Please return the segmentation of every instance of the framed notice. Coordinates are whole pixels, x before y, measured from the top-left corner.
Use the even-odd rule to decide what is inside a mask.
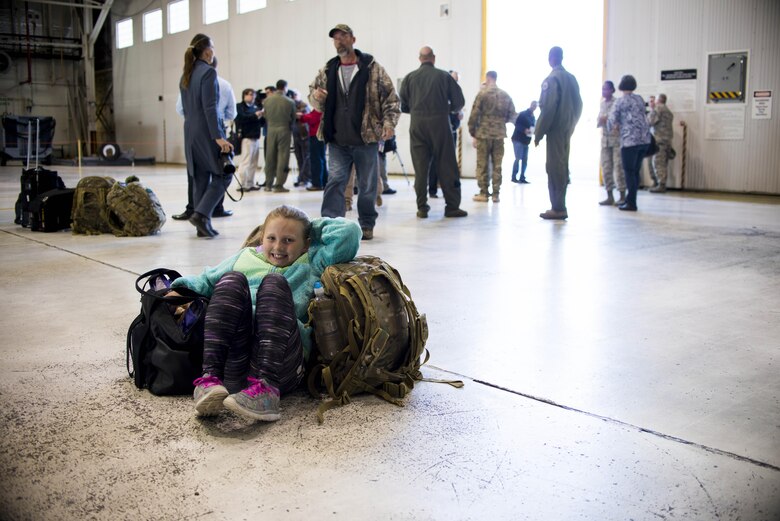
[[[772,90],[762,90],[760,91],[753,91],[752,96],[752,119],[771,119],[772,105]]]
[[[709,140],[740,140],[744,139],[745,122],[745,115],[746,109],[744,104],[740,105],[725,105],[707,106],[705,113],[705,138]]]

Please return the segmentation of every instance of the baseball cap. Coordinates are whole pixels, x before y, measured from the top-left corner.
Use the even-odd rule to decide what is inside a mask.
[[[350,34],[350,35],[354,36],[352,30],[348,25],[344,24],[338,24],[329,31],[328,36],[332,38],[334,33],[334,32],[339,31]]]

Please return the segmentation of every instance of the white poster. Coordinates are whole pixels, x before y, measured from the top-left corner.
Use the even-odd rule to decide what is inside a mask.
[[[691,81],[662,81],[659,89],[659,93],[663,93],[667,95],[667,105],[673,113],[684,112],[696,112],[696,99],[697,81],[693,80]]]
[[[742,104],[736,105],[729,105],[715,106],[709,105],[705,107],[705,138],[709,140],[744,140],[745,118],[746,107]]]
[[[761,91],[753,91],[752,106],[752,119],[771,119],[772,103],[772,90],[763,90]]]

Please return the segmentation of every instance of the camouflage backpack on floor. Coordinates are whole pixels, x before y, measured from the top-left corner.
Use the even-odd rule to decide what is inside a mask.
[[[117,236],[131,236],[135,237],[150,235],[158,232],[166,222],[166,217],[158,198],[150,189],[143,186],[135,176],[130,176],[125,183],[117,182],[112,186],[107,195],[108,214],[111,231]]]
[[[71,227],[74,234],[82,234],[93,235],[111,232],[108,215],[107,196],[109,191],[116,181],[112,177],[89,176],[81,179],[77,184],[74,195],[71,219],[72,223]]]
[[[381,259],[371,256],[361,256],[348,263],[333,265],[326,268],[321,278],[327,297],[312,300],[309,309],[310,320],[313,325],[318,364],[310,371],[308,381],[310,393],[318,399],[323,391],[331,398],[321,404],[317,412],[318,421],[324,422],[324,411],[348,403],[352,395],[368,391],[396,405],[403,405],[402,399],[412,390],[415,382],[423,379],[420,369],[429,356],[425,348],[428,332],[426,317],[419,314],[408,289],[403,283],[397,270]],[[457,387],[463,386],[462,382],[446,382]],[[427,356],[421,361],[424,352]]]

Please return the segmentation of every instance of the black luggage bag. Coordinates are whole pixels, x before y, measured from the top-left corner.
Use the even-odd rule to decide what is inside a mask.
[[[70,228],[72,208],[75,189],[62,188],[64,189],[56,189],[45,192],[34,199],[30,204],[30,227],[32,231],[55,232],[64,229]]]
[[[21,191],[17,200],[15,208],[16,216],[14,222],[25,227],[30,226],[31,216],[31,203],[41,194],[54,190],[66,188],[63,182],[56,172],[40,167],[36,168],[23,170],[21,177]]]
[[[21,190],[15,206],[15,223],[27,228],[30,224],[30,205],[39,195],[52,190],[65,188],[65,184],[55,171],[48,170],[38,165],[38,160],[39,122],[36,123],[36,148],[35,167],[31,168],[30,165],[32,141],[28,140],[27,168],[22,170],[21,180]],[[28,136],[32,131],[32,122],[28,121]]]
[[[180,277],[178,271],[161,268],[140,275],[135,282],[136,289],[141,295],[141,312],[132,322],[127,333],[126,362],[129,375],[139,389],[146,388],[154,395],[175,395],[192,394],[194,387],[193,380],[201,376],[202,370],[205,315],[209,299],[184,287],[176,287],[177,297],[167,296],[171,282]],[[173,311],[179,306],[188,306],[184,317],[176,318]]]

